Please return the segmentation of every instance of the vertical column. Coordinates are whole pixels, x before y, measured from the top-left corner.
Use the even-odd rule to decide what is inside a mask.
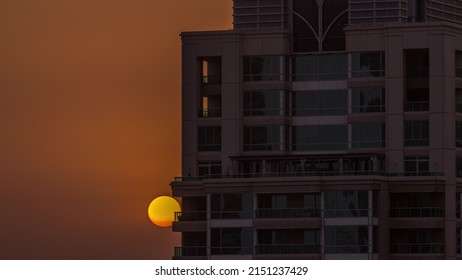
[[[387,156],[386,160],[387,172],[403,172],[403,155],[404,137],[403,118],[404,74],[404,66],[403,41],[402,34],[399,33],[395,34],[391,33],[387,34],[386,43],[386,101],[387,110],[386,111],[386,142]]]

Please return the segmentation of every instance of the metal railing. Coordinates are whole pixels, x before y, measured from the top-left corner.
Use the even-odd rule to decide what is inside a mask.
[[[256,218],[291,218],[314,217],[320,217],[320,209],[314,209],[294,208],[290,209],[290,208],[285,209],[263,208],[259,208],[261,209],[256,209],[255,214],[256,214]]]
[[[324,211],[324,215],[326,218],[335,217],[367,217],[370,210],[366,209],[325,209]]]
[[[211,219],[251,219],[253,215],[253,211],[211,211]]]
[[[211,254],[214,255],[253,255],[253,248],[251,247],[211,247]]]
[[[364,253],[368,253],[369,247],[368,245],[333,245],[331,246],[327,245],[329,246],[324,246],[325,253],[328,254],[353,254]]]
[[[198,116],[201,118],[206,118],[221,117],[222,115],[222,108],[201,108],[200,110],[199,108]]]
[[[403,218],[408,217],[417,217],[415,218],[424,217],[443,217],[443,210],[442,208],[434,207],[411,207],[407,208],[391,208],[390,211],[390,217],[394,217],[398,218],[403,217]]]
[[[175,222],[188,221],[205,221],[207,217],[206,216],[206,211],[192,211],[188,212],[175,212],[174,215],[174,220]]]
[[[371,171],[367,170],[359,171],[342,171],[335,170],[331,171],[318,171],[296,172],[281,172],[259,173],[246,173],[224,174],[216,174],[209,176],[196,177],[192,176],[180,177],[174,177],[174,182],[194,181],[208,179],[217,179],[240,178],[254,178],[287,177],[297,177],[330,176],[384,176],[388,177],[409,176],[420,176],[424,177],[429,176],[444,176],[444,173],[440,172],[397,172]]]
[[[190,256],[206,256],[207,254],[206,246],[188,246],[186,247],[175,247],[174,250],[174,255],[175,257]]]
[[[390,253],[395,254],[414,254],[435,253],[443,253],[443,247],[442,243],[400,243],[396,244],[391,244],[390,247]]]
[[[319,254],[321,250],[321,244],[259,244],[255,246],[255,254]]]
[[[428,111],[429,109],[429,101],[414,101],[412,102],[405,102],[404,106],[404,110],[408,112],[417,111]]]
[[[385,112],[385,105],[362,105],[354,106],[352,105],[351,107],[352,113],[376,113]]]

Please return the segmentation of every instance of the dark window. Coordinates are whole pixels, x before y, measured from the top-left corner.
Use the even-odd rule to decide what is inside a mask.
[[[347,125],[326,125],[322,126],[296,126],[292,128],[292,148],[294,151],[319,150],[342,150],[347,149],[348,131]]]
[[[324,80],[342,80],[347,78],[347,56],[342,54],[331,54],[329,55],[317,55],[295,56],[292,61],[293,73],[292,77],[293,81],[301,81]]]
[[[405,106],[405,111],[428,111],[429,109],[429,91],[428,87],[426,88],[408,88],[406,91],[406,98],[404,106]]]
[[[420,49],[418,50],[408,50],[405,52],[406,64],[406,79],[419,78],[429,78],[429,53],[428,49]]]
[[[427,156],[417,156],[415,157],[406,157],[405,160],[405,174],[411,176],[422,176],[429,175],[429,157]]]
[[[429,143],[429,120],[411,120],[405,121],[404,134],[405,138],[404,143],[405,146],[427,146]]]
[[[281,150],[281,139],[280,134],[281,126],[260,126],[256,127],[244,127],[244,151],[274,150]]]
[[[198,130],[198,150],[201,151],[220,151],[221,149],[221,127],[217,126],[209,126],[207,127],[199,127]]]
[[[324,196],[325,206],[325,217],[363,217],[368,216],[368,191],[337,191],[333,192],[325,192]]]
[[[293,49],[294,52],[314,52],[319,51],[318,33],[319,31],[319,8],[316,0],[294,0],[293,3]]]
[[[357,124],[352,124],[352,148],[374,148],[385,147],[385,125],[382,123],[359,123]]]
[[[322,27],[324,36],[323,41],[322,47],[323,51],[340,51],[345,50],[345,35],[343,30],[348,23],[348,1],[328,0],[324,0],[322,10]]]
[[[244,116],[257,116],[278,115],[282,115],[283,113],[281,101],[285,94],[283,91],[264,91],[260,92],[244,92]]]
[[[347,90],[320,90],[318,91],[301,91],[293,92],[292,99],[292,114],[295,116],[305,116],[328,115],[345,115],[347,112],[348,101],[347,96]]]
[[[253,254],[253,236],[251,228],[212,228],[211,231],[211,255],[222,255],[237,254],[242,255],[249,254]]]
[[[219,161],[202,161],[198,162],[198,174],[200,177],[204,176],[209,177],[213,177],[218,176],[222,174],[222,169],[221,162]]]
[[[456,90],[455,102],[456,110],[457,113],[462,113],[462,89],[458,88]]]
[[[352,98],[352,113],[360,113],[381,112],[385,112],[385,89],[378,87],[367,87],[363,88],[351,88]]]
[[[456,122],[456,146],[458,147],[462,147],[462,122]]]
[[[352,53],[351,58],[352,56],[352,63],[351,76],[352,78],[365,77],[381,77],[385,76],[385,56],[384,52],[373,52],[369,53]]]
[[[461,199],[462,201],[462,193],[456,193],[456,216],[457,218],[461,218],[462,204]]]
[[[237,219],[250,218],[252,217],[253,201],[253,193],[224,193],[220,194],[211,194],[211,219]]]
[[[368,253],[369,240],[368,227],[366,226],[325,226],[325,249],[326,253],[337,254]]]
[[[456,67],[455,71],[456,73],[456,77],[462,77],[462,52],[460,51],[456,51]]]
[[[268,81],[285,80],[285,60],[283,56],[245,56],[244,59],[244,81]]]
[[[460,178],[462,177],[462,157],[456,157],[456,176]]]

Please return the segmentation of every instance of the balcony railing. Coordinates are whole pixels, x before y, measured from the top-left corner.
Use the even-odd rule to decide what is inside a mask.
[[[325,249],[325,253],[328,254],[351,254],[368,253],[368,250],[369,246],[367,245],[331,245],[333,246],[328,245],[324,247]]]
[[[391,244],[390,251],[390,253],[395,254],[415,254],[436,253],[443,253],[443,247],[441,243],[401,243],[397,244]]]
[[[440,172],[394,172],[388,173],[381,171],[370,171],[366,170],[360,171],[342,171],[335,170],[331,171],[320,171],[298,172],[282,172],[260,173],[246,173],[224,174],[214,174],[213,176],[193,177],[194,176],[186,177],[174,177],[174,182],[193,181],[201,180],[206,179],[217,179],[240,178],[249,178],[292,177],[297,177],[330,176],[385,176],[389,177],[406,176],[444,176],[444,173]]]
[[[253,255],[253,248],[251,247],[211,247],[211,254],[214,255]]]
[[[314,217],[320,217],[320,209],[306,209],[302,208],[282,209],[261,208],[256,210],[256,218],[291,218]]]
[[[326,218],[335,217],[367,217],[370,210],[366,209],[324,209],[324,214]]]
[[[253,212],[251,211],[212,211],[211,214],[211,219],[251,219],[252,217]]]
[[[411,102],[405,102],[404,109],[404,110],[408,112],[417,111],[429,111],[429,101],[415,101]]]
[[[175,257],[190,256],[205,256],[207,255],[207,251],[205,246],[189,246],[185,247],[175,247],[174,250],[174,255]]]
[[[209,75],[207,76],[203,76],[202,79],[202,84],[207,85],[214,85],[221,84],[221,76],[219,75]]]
[[[320,248],[321,248],[320,244],[260,244],[255,246],[256,250],[256,254],[316,254],[320,253]]]
[[[198,117],[203,118],[212,118],[221,117],[222,115],[222,108],[200,108],[198,112]]]
[[[442,208],[432,207],[411,207],[407,208],[391,208],[390,213],[390,217],[403,218],[410,217],[414,218],[425,217],[443,217],[443,210]]]
[[[205,221],[206,219],[206,212],[204,211],[191,211],[189,212],[175,212],[174,216],[175,222],[188,221]]]

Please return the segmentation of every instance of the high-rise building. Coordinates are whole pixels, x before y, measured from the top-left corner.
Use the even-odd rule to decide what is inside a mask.
[[[462,129],[462,0],[234,0],[234,30],[182,33],[182,177],[175,178],[171,184],[173,195],[182,199],[182,213],[176,213],[173,230],[182,233],[182,246],[174,249],[176,259],[461,259]]]

